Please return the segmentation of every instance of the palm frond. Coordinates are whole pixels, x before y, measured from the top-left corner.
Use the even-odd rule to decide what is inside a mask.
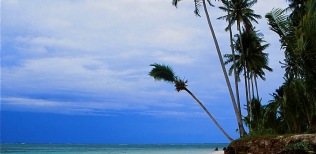
[[[286,15],[285,14],[285,10],[283,9],[273,9],[273,10],[266,14],[266,16],[265,16],[268,20],[268,24],[270,25],[270,29],[280,35],[281,37],[285,37],[287,35],[286,31],[287,32],[289,31],[288,26],[288,19]]]
[[[172,0],[172,4],[176,7],[177,7],[179,1],[182,1],[180,0]]]
[[[163,65],[155,63],[156,64],[153,64],[149,65],[154,67],[149,73],[149,75],[153,77],[156,80],[163,80],[169,82],[174,82],[176,78],[176,77],[171,67],[166,65]]]
[[[174,82],[175,83],[176,91],[180,92],[181,91],[186,89],[187,84],[188,80],[183,80],[176,78]]]
[[[208,0],[207,1],[210,6],[215,6],[210,2],[212,1]],[[219,1],[220,0],[218,0],[218,1]]]
[[[200,13],[199,9],[201,6],[201,0],[194,0],[195,6],[194,12],[195,14],[196,15],[200,17],[201,16]]]

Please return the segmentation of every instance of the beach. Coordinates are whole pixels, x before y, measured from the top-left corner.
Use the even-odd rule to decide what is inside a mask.
[[[213,151],[215,152],[211,152],[210,154],[224,154],[224,151]]]

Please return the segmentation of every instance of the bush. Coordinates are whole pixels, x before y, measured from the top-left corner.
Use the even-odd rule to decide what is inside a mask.
[[[312,146],[311,143],[307,142],[295,142],[297,143],[292,143],[288,145],[285,147],[285,151],[281,153],[285,153],[284,152],[287,154],[302,154],[306,153],[307,154],[308,152],[308,151],[312,150]]]

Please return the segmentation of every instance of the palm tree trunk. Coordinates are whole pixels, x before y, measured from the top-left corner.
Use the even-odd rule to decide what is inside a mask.
[[[257,98],[258,100],[259,98],[259,94],[257,80],[257,76],[254,77],[256,90]]]
[[[246,100],[246,107],[248,115],[247,115],[249,118],[250,123],[249,124],[249,130],[251,133],[251,127],[252,129],[251,122],[251,118],[252,116],[250,110],[250,105],[248,90],[247,75],[246,71],[247,73],[246,65],[244,65],[244,80],[245,84]],[[243,52],[243,56],[245,56],[244,54]]]
[[[240,22],[237,21],[237,30],[239,31],[239,35],[240,45],[242,53],[242,62],[244,65],[244,74],[245,84],[246,98],[246,102],[248,115],[249,115],[251,119],[251,113],[250,109],[251,111],[249,100],[250,102],[249,95],[250,95],[247,81],[248,75],[247,65],[246,58],[247,56],[243,48],[242,34],[241,31],[240,26]]]
[[[254,120],[251,118],[255,115],[253,115],[252,107],[253,109],[252,105],[251,101],[252,102],[251,92],[249,91],[251,91],[250,86],[250,77],[248,67],[247,68],[247,80],[248,90],[249,98],[248,98],[250,102],[249,101],[249,106],[250,112],[249,110],[250,114],[250,120]]]
[[[229,21],[229,25],[230,41],[231,47],[233,58],[233,67],[234,75],[235,83],[235,87],[237,102],[239,113],[242,117],[241,109],[242,111],[241,107],[240,98],[239,90],[238,81],[236,67],[236,59],[234,49],[232,36],[231,21],[230,19]],[[228,14],[229,16],[229,11]]]
[[[246,99],[246,104],[247,108],[246,106],[248,114],[250,115],[251,114],[250,111],[249,98],[248,94],[249,96],[248,91],[247,76],[247,75],[246,71],[247,73],[246,66],[244,66],[244,79],[245,85]]]
[[[207,9],[205,0],[203,0],[203,5],[204,9],[207,19],[209,27],[211,31],[212,36],[217,50],[218,55],[222,68],[225,78],[228,89],[232,100],[233,105],[237,120],[238,125],[240,132],[240,137],[242,137],[246,135],[246,133],[243,126],[241,114],[238,113],[240,113],[238,108],[237,107],[233,92],[231,86],[226,69],[224,65],[224,64],[220,49],[216,38],[214,30],[212,26],[211,22]]]
[[[233,140],[226,132],[216,120],[206,108],[199,100],[200,99],[197,99],[193,93],[186,88],[184,90],[190,94],[195,100],[203,109],[205,111],[215,124],[222,132],[229,140],[229,141],[233,141]]]
[[[252,95],[252,99],[254,99],[255,98],[254,93],[254,78],[253,80],[254,76],[252,75],[251,79],[250,77],[251,83]]]
[[[233,58],[233,67],[234,75],[235,83],[235,87],[237,103],[239,111],[239,114],[242,115],[241,113],[240,100],[239,90],[238,81],[236,67],[236,59],[234,49],[232,36],[231,21],[230,19],[229,21],[229,26],[230,40],[230,44],[232,52]],[[229,16],[229,11],[228,14]]]
[[[247,76],[248,88],[249,100],[251,101],[252,100],[251,93],[250,82],[250,78],[249,71],[247,68]],[[250,105],[250,110],[251,110],[251,103]],[[250,111],[250,112],[251,112],[251,111]]]
[[[239,30],[239,35],[240,45],[242,53],[242,62],[244,66],[244,72],[245,80],[246,96],[246,100],[248,105],[249,99],[249,94],[250,96],[247,82],[247,76],[248,78],[247,71],[248,73],[247,69],[247,65],[246,58],[247,56],[243,48],[242,34],[241,31],[240,27],[240,23],[238,21],[237,28],[238,32]]]

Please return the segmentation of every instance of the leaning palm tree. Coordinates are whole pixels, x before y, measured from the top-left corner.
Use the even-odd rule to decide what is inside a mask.
[[[198,16],[200,16],[200,12],[199,8],[203,5],[203,7],[207,20],[209,28],[210,28],[211,34],[213,38],[216,49],[220,62],[221,66],[225,79],[230,95],[235,113],[238,125],[240,136],[241,137],[245,136],[246,134],[242,121],[242,116],[240,110],[237,105],[234,94],[233,93],[232,87],[229,80],[227,72],[225,66],[223,58],[221,53],[217,39],[211,22],[207,8],[206,1],[211,6],[213,6],[210,1],[211,0],[194,0],[195,6],[195,8],[194,13]],[[176,7],[177,7],[179,1],[182,1],[180,0],[172,0],[172,4]]]
[[[179,92],[183,90],[190,94],[194,99],[203,109],[213,121],[215,124],[230,141],[234,141],[233,140],[225,131],[219,124],[216,120],[207,109],[188,88],[187,90],[187,80],[182,80],[178,77],[176,76],[171,67],[168,66],[155,63],[156,64],[153,64],[149,65],[155,67],[150,71],[149,75],[151,76],[156,80],[162,80],[167,82],[172,83],[175,85],[177,91]]]

